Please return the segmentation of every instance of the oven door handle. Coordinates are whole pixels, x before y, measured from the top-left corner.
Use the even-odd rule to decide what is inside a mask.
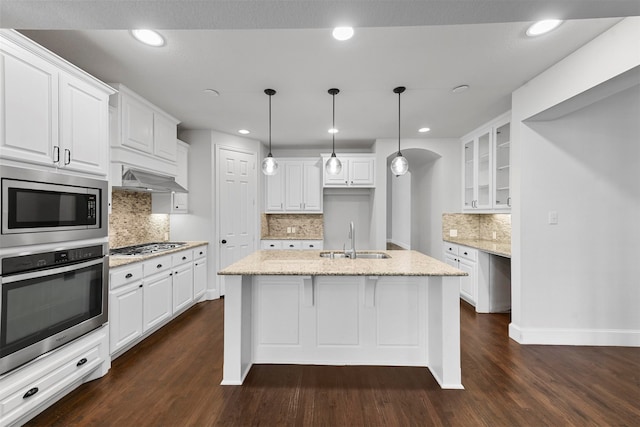
[[[8,276],[2,277],[2,285],[35,278],[51,276],[70,272],[84,268],[108,262],[108,258],[107,256],[71,265],[62,266],[57,268],[39,270]]]

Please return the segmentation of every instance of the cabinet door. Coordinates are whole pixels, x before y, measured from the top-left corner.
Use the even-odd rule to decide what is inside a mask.
[[[108,166],[109,107],[107,94],[88,83],[74,77],[62,74],[61,79],[61,108],[60,141],[61,157],[60,166],[70,169],[100,175],[106,175]]]
[[[274,175],[266,176],[265,183],[266,188],[265,203],[265,211],[270,212],[280,212],[284,211],[284,169],[281,164],[278,172]]]
[[[374,170],[375,158],[354,158],[349,161],[349,186],[373,186],[375,181],[375,174]]]
[[[470,303],[475,305],[476,300],[475,297],[476,292],[475,291],[476,287],[475,283],[477,280],[476,267],[476,263],[472,262],[460,258],[458,268],[469,275],[460,277],[460,296]]]
[[[138,283],[118,289],[115,291],[110,292],[109,310],[110,332],[110,350],[112,354],[135,340],[142,335],[143,327],[143,312],[142,308],[143,294],[143,288],[142,281]]]
[[[466,210],[472,209],[475,205],[475,180],[476,182],[475,173],[475,159],[476,155],[475,144],[475,140],[472,139],[463,143],[463,208]]]
[[[495,143],[494,158],[494,209],[510,209],[511,204],[510,189],[510,123],[507,123],[497,126],[494,138]]]
[[[144,290],[143,331],[145,332],[164,321],[172,316],[172,278],[169,271],[164,272],[144,279]]]
[[[333,175],[328,174],[325,167],[326,163],[329,159],[329,157],[323,157],[323,162],[321,166],[322,170],[323,178],[323,187],[347,187],[349,180],[349,163],[347,159],[338,157],[341,160],[342,166],[340,173]]]
[[[492,142],[491,131],[488,131],[479,136],[477,143],[477,194],[475,207],[481,209],[492,209],[492,204],[491,200],[492,190],[491,188],[492,184],[491,180],[492,174],[492,158],[491,154],[492,150],[491,146]]]
[[[322,212],[322,203],[323,197],[321,181],[321,162],[317,161],[308,161],[303,163],[303,210],[310,212]]]
[[[183,142],[178,140],[177,147],[177,156],[176,160],[177,166],[177,174],[175,180],[178,184],[187,189],[189,188],[188,183],[188,167],[189,145]]]
[[[58,81],[59,75],[56,67],[6,40],[0,39],[0,108],[0,156],[10,159],[55,167],[53,148],[58,146]]]
[[[153,153],[154,113],[150,108],[135,99],[128,96],[122,93],[122,145],[148,153]]]
[[[206,258],[195,259],[193,266],[193,293],[195,301],[199,300],[206,291],[207,285],[207,267]]]
[[[193,272],[192,263],[188,263],[174,268],[173,275],[173,312],[174,314],[186,307],[193,301]]]
[[[177,126],[173,121],[158,113],[154,113],[154,117],[153,121],[154,125],[153,130],[153,151],[155,155],[161,158],[175,162],[177,159]]]
[[[299,211],[303,210],[303,166],[302,162],[288,162],[284,164],[285,180],[285,211]]]

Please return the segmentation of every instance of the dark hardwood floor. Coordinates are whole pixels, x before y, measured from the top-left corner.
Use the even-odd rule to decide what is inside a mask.
[[[221,386],[223,347],[223,299],[199,304],[113,362],[111,371],[103,378],[83,385],[30,422],[29,426],[428,426],[640,426],[640,348],[548,346],[522,346],[509,339],[507,333],[509,314],[477,314],[463,302],[461,308],[462,380],[466,390],[441,390],[426,368],[398,367],[293,366],[263,365],[254,366],[243,386]]]

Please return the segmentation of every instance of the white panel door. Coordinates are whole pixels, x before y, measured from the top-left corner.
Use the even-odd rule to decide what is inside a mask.
[[[109,321],[110,323],[110,350],[112,354],[133,341],[137,338],[142,335],[143,327],[143,312],[142,308],[143,292],[142,283],[139,282],[132,285],[118,289],[110,293]]]
[[[0,113],[0,156],[5,158],[50,166],[54,166],[54,147],[58,147],[58,71],[56,67],[34,55],[19,48],[3,39],[0,45]]]
[[[194,300],[199,300],[202,295],[206,292],[207,284],[207,265],[206,258],[201,258],[195,260],[193,264],[193,290]]]
[[[323,197],[321,177],[322,175],[321,162],[317,161],[307,161],[303,163],[303,210],[313,212],[322,212],[322,203]]]
[[[289,212],[303,210],[303,177],[302,162],[288,162],[284,164],[285,180],[285,210]]]
[[[265,198],[265,210],[268,212],[280,212],[284,211],[284,167],[281,166],[275,175],[265,176],[266,193]]]
[[[62,150],[60,165],[66,168],[101,175],[107,175],[109,148],[108,137],[109,133],[108,124],[108,95],[81,80],[64,74],[61,78],[61,114],[60,145]]]
[[[223,269],[234,262],[248,255],[256,249],[256,234],[257,212],[255,201],[256,185],[255,154],[227,148],[220,147],[217,151],[218,214],[220,243],[219,248],[219,268]],[[220,279],[220,294],[224,296],[224,277]]]
[[[374,170],[375,158],[364,158],[362,159],[351,159],[349,167],[349,186],[370,186],[374,184]]]
[[[144,280],[144,298],[143,323],[145,332],[172,316],[172,278],[168,270],[163,273],[160,273]]]
[[[157,113],[154,113],[154,154],[159,157],[172,161],[177,161],[177,125],[171,120]]]
[[[460,258],[458,268],[469,275],[460,277],[460,293],[463,298],[472,304],[475,304],[476,301],[475,282],[477,280],[476,267],[476,263]]]
[[[123,128],[122,145],[148,153],[152,153],[153,149],[154,113],[150,108],[138,101],[130,97],[123,94],[122,99],[122,120]]]
[[[173,312],[174,314],[186,307],[193,301],[193,271],[192,264],[189,263],[184,265],[179,266],[173,270]]]

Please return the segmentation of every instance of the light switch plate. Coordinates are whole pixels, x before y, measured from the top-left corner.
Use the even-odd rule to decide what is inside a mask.
[[[558,223],[558,215],[557,211],[549,211],[548,214],[548,224],[551,225],[557,225]]]

